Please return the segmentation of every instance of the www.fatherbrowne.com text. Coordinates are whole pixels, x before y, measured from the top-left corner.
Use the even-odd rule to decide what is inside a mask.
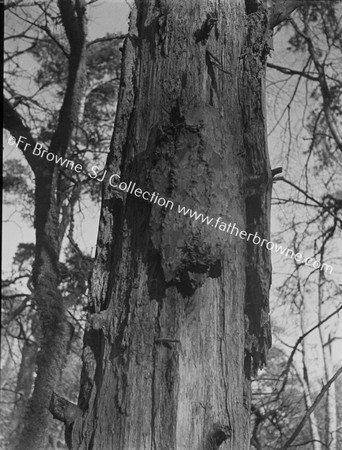
[[[222,221],[222,216],[215,219],[192,210],[188,208],[182,207],[179,204],[178,209],[178,213],[196,220],[206,225],[227,233],[233,234],[243,240],[250,241],[256,245],[265,246],[268,250],[272,250],[276,253],[295,259],[296,262],[327,272],[331,274],[333,270],[333,267],[325,263],[322,264],[318,261],[311,257],[305,257],[300,253],[296,253],[292,250],[267,240],[259,236],[257,232],[253,233],[248,233],[245,231],[238,228],[235,223],[226,223]]]
[[[86,173],[90,178],[102,183],[106,180],[111,187],[119,192],[133,195],[143,200],[157,205],[166,209],[174,210],[174,202],[164,198],[158,193],[145,190],[136,187],[136,183],[131,181],[128,183],[121,181],[120,174],[107,174],[107,170],[101,171],[97,166],[93,166],[88,173],[79,162],[75,165],[73,161],[50,152],[43,148],[43,144],[37,143],[31,150],[33,155],[47,160],[77,173]],[[235,223],[227,223],[222,220],[222,217],[214,218],[185,207],[178,204],[178,214],[188,217],[222,232],[233,234],[243,240],[250,241],[255,245],[265,246],[267,250],[293,258],[297,263],[319,269],[330,274],[333,272],[333,267],[325,263],[320,262],[311,257],[305,257],[300,253],[296,253],[292,250],[262,238],[257,232],[251,234],[239,229]],[[28,147],[32,147],[31,144],[24,142],[28,139],[21,135],[17,142],[13,136],[9,136],[8,143],[14,145],[18,148],[21,143],[21,151],[26,151]]]

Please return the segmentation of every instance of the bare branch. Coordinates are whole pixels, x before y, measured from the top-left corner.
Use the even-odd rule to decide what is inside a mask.
[[[303,427],[306,421],[313,412],[322,399],[324,395],[342,372],[342,367],[339,368],[339,369],[331,379],[325,384],[313,403],[312,403],[311,407],[307,410],[303,418],[290,438],[286,441],[285,445],[281,448],[281,450],[285,450],[289,448],[292,443],[296,439]]]
[[[4,10],[7,10],[11,8],[14,8],[20,5],[20,2],[21,4],[23,0],[16,0],[18,1],[13,1],[8,3],[5,5],[4,6]]]
[[[60,49],[64,55],[65,55],[68,59],[70,55],[69,54],[64,47],[52,33],[48,27],[49,26],[42,26],[41,29],[46,32],[46,33],[50,38]]]
[[[66,57],[69,58],[69,55],[67,51],[64,47],[53,34],[47,25],[40,25],[38,21],[37,20],[33,22],[26,18],[20,17],[19,15],[15,14],[15,16],[19,18],[26,23],[30,25],[29,29],[34,27],[45,32],[50,39],[58,46]],[[27,39],[33,39],[32,37],[26,36],[25,37],[26,33],[26,32],[23,33],[16,37],[21,37]],[[9,36],[8,40],[9,39],[13,39],[13,36]],[[35,40],[38,38],[34,38]]]
[[[4,104],[3,111],[4,124],[4,128],[8,130],[16,139],[17,143],[21,135],[23,136],[28,140],[17,145],[22,151],[27,161],[34,173],[36,173],[37,167],[39,160],[33,156],[32,152],[25,151],[25,145],[28,144],[34,147],[36,143],[35,139],[33,138],[29,129],[23,122],[21,117],[5,97],[3,103]]]
[[[321,321],[320,321],[314,326],[301,336],[298,339],[294,347],[293,348],[284,370],[281,375],[282,376],[286,375],[285,376],[281,387],[279,391],[278,390],[277,398],[279,398],[286,385],[289,371],[296,351],[299,345],[305,338],[307,336],[313,331],[322,325],[332,317],[336,314],[340,312],[342,310],[342,306],[336,309],[336,310]]]
[[[309,53],[312,60],[318,73],[318,80],[320,87],[322,95],[323,101],[323,108],[326,121],[329,129],[335,141],[338,148],[342,151],[342,138],[336,126],[331,108],[332,101],[332,97],[325,73],[325,69],[324,64],[319,61],[317,54],[310,36],[301,31],[296,23],[291,19],[291,23],[297,33],[306,41]]]
[[[72,51],[79,51],[83,47],[87,32],[86,27],[86,19],[85,14],[86,6],[84,0],[59,0],[58,3],[61,14],[63,26],[64,26],[71,50]]]
[[[328,207],[322,203],[317,200],[305,191],[295,184],[288,180],[283,177],[277,177],[273,179],[275,180],[273,181],[282,181],[294,188],[300,192],[308,199],[312,201],[316,205],[320,207],[323,211],[328,213],[330,215],[336,220],[340,222],[341,222],[340,218],[330,210],[332,209]],[[313,206],[315,205],[310,205]]]
[[[285,67],[284,67],[271,63],[267,62],[267,67],[275,69],[282,73],[289,75],[297,75],[302,76],[310,80],[315,81],[319,81],[319,79],[317,76],[311,75],[308,73],[303,69],[303,71],[296,70]]]
[[[6,326],[11,322],[19,315],[24,311],[27,306],[27,303],[31,296],[25,295],[26,297],[18,307],[8,315],[8,317],[3,320],[1,324],[1,327],[5,327]]]
[[[8,287],[14,284],[19,280],[26,278],[30,276],[29,274],[25,275],[20,275],[12,279],[3,280],[1,284],[1,287],[4,288]]]
[[[270,17],[269,22],[271,30],[282,22],[288,19],[291,13],[296,9],[304,4],[304,0],[273,0],[272,5],[270,9]]]
[[[8,63],[10,61],[15,58],[16,58],[21,55],[28,52],[32,51],[36,46],[38,41],[34,40],[33,44],[28,47],[25,49],[21,51],[16,52],[11,55],[9,55],[9,52],[7,58],[4,59],[4,64]]]
[[[78,117],[86,83],[86,59],[85,55],[86,49],[86,38],[87,24],[84,0],[59,0],[58,4],[60,9],[63,25],[70,44],[69,71],[67,85],[62,106],[60,110],[58,124],[54,135],[51,142],[50,148],[55,154],[65,155],[69,144],[72,132],[78,121]]]
[[[93,45],[102,42],[108,42],[117,40],[121,40],[125,39],[127,35],[125,34],[121,34],[117,35],[98,38],[88,43],[87,46],[88,48]]]

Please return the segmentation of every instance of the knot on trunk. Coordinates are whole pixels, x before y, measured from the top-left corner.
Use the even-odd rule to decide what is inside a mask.
[[[76,405],[60,396],[53,391],[50,402],[49,409],[54,418],[63,422],[68,426],[72,425],[78,416],[82,415],[82,410]]]
[[[73,448],[72,447],[71,439],[72,429],[73,425],[76,419],[82,414],[82,410],[76,405],[53,392],[50,401],[49,410],[55,419],[62,421],[65,425],[65,441],[69,449]]]
[[[228,439],[231,435],[231,429],[229,425],[225,425],[218,423],[214,423],[212,429],[208,434],[206,442],[205,450],[217,450],[222,443]]]

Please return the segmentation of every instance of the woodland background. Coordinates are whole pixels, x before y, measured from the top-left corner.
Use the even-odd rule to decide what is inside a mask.
[[[253,380],[252,422],[253,426],[252,449],[280,449],[294,435],[296,448],[320,450],[342,448],[342,377],[337,378],[326,390],[327,383],[341,366],[341,341],[342,279],[341,275],[342,181],[342,96],[342,6],[340,2],[322,2],[308,2],[275,31],[267,78],[269,149],[273,167],[282,167],[282,173],[274,181],[272,215],[272,241],[332,265],[334,269],[331,275],[297,263],[292,259],[273,255],[273,283],[271,297],[273,340],[267,366]],[[35,302],[32,296],[32,265],[36,243],[32,232],[32,239],[23,239],[34,227],[34,205],[40,192],[35,189],[33,168],[19,151],[6,144],[12,130],[15,112],[20,118],[22,135],[34,138],[48,146],[61,120],[60,114],[68,84],[68,40],[54,2],[13,1],[5,6],[5,19],[4,230],[4,240],[15,242],[15,254],[4,253],[5,268],[2,275],[2,306],[0,448],[14,448],[23,425],[23,416],[32,391],[41,332]],[[60,291],[68,306],[68,320],[72,328],[67,359],[59,384],[59,394],[75,402],[79,389],[83,332],[86,325],[88,277],[92,267],[98,219],[101,185],[81,174],[77,179],[61,181],[59,187],[60,217],[59,240],[61,247],[58,269],[61,275]],[[85,51],[87,83],[82,100],[81,112],[72,133],[72,144],[68,149],[68,158],[90,167],[95,163],[103,168],[112,133],[120,74],[121,47],[130,6],[126,3],[116,3],[119,25],[109,25],[110,33],[101,32],[101,23],[113,9],[113,3],[90,1],[90,34]],[[56,420],[49,432],[49,449],[64,448],[64,426]]]

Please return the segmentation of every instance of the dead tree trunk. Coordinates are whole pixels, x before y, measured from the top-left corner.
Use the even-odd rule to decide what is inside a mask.
[[[73,432],[73,449],[169,450],[222,448],[238,450],[249,449],[250,377],[264,362],[271,341],[268,312],[268,297],[271,270],[268,250],[237,234],[236,228],[269,239],[269,221],[271,178],[266,141],[264,98],[264,81],[268,31],[267,11],[261,8],[247,16],[244,2],[237,0],[214,2],[206,0],[141,0],[131,15],[129,34],[124,47],[122,79],[114,135],[107,164],[97,254],[91,290],[93,312],[85,338],[83,375],[79,404],[84,414],[75,421]],[[112,174],[120,174],[120,181],[136,183],[136,187],[173,203],[162,206],[162,201],[123,192],[112,187],[119,179]],[[178,213],[178,204],[214,218],[210,224]],[[231,224],[230,234],[222,223]]]

